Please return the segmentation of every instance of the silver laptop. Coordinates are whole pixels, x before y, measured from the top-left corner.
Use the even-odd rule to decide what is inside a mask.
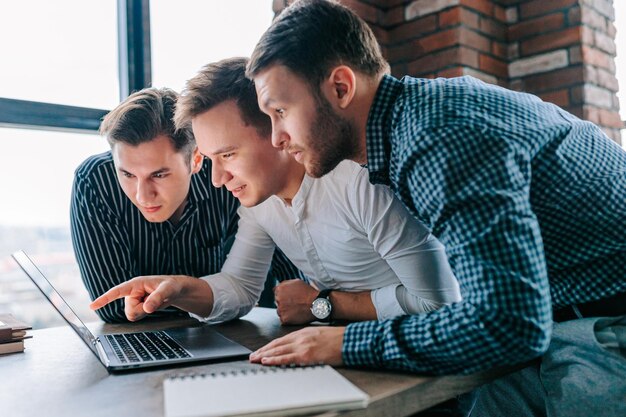
[[[251,354],[250,350],[229,339],[207,326],[168,329],[163,331],[94,335],[85,325],[55,289],[39,269],[22,250],[11,255],[46,298],[80,337],[109,372],[124,371],[149,367],[166,366],[177,364],[187,364],[191,362],[210,361],[239,358]]]

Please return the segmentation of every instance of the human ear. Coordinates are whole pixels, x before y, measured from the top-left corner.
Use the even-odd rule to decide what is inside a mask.
[[[191,165],[192,169],[192,173],[194,174],[200,171],[202,167],[203,161],[203,157],[200,153],[198,148],[196,147],[193,152],[192,155]]]
[[[353,70],[344,64],[333,69],[328,79],[328,83],[331,91],[331,97],[335,102],[339,108],[343,109],[347,108],[354,98],[356,90],[356,76]]]

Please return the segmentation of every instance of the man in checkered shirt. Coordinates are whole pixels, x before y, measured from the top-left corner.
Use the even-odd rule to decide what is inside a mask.
[[[331,1],[301,0],[286,9],[260,39],[248,67],[248,76],[255,80],[260,108],[272,118],[274,146],[287,148],[312,176],[321,177],[346,158],[368,166],[371,182],[387,184],[418,219],[425,223],[446,247],[447,255],[461,286],[463,300],[433,312],[381,321],[354,323],[345,327],[307,328],[274,341],[251,355],[251,360],[269,365],[324,362],[337,365],[394,369],[424,374],[467,374],[495,367],[527,363],[528,367],[475,391],[474,415],[546,415],[578,415],[626,415],[626,153],[603,134],[599,128],[529,94],[511,91],[467,77],[433,80],[392,77],[369,27],[350,10]]]

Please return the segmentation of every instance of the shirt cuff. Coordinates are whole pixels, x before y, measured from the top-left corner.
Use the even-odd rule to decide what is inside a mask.
[[[401,284],[394,284],[371,291],[371,299],[376,311],[378,320],[383,320],[406,314],[398,301],[396,294],[396,289]]]
[[[382,363],[382,354],[384,329],[382,323],[378,321],[368,321],[349,324],[346,328],[343,339],[342,354],[343,361],[346,366],[359,367],[381,367]]]
[[[231,320],[239,316],[239,301],[231,281],[229,278],[220,274],[200,278],[208,283],[212,290],[213,294],[213,308],[209,316],[203,317],[189,312],[190,316],[202,322],[212,324]]]

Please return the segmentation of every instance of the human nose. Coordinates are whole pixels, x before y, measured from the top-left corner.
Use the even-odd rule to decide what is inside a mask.
[[[221,164],[214,162],[212,165],[212,183],[214,187],[219,188],[225,185],[232,177],[224,168]]]
[[[148,181],[139,180],[137,184],[136,195],[136,199],[140,204],[144,205],[148,204],[152,202],[151,200],[156,196],[156,192],[152,184]]]
[[[290,139],[289,136],[281,127],[274,124],[272,127],[272,145],[277,148],[284,149],[287,147]]]

